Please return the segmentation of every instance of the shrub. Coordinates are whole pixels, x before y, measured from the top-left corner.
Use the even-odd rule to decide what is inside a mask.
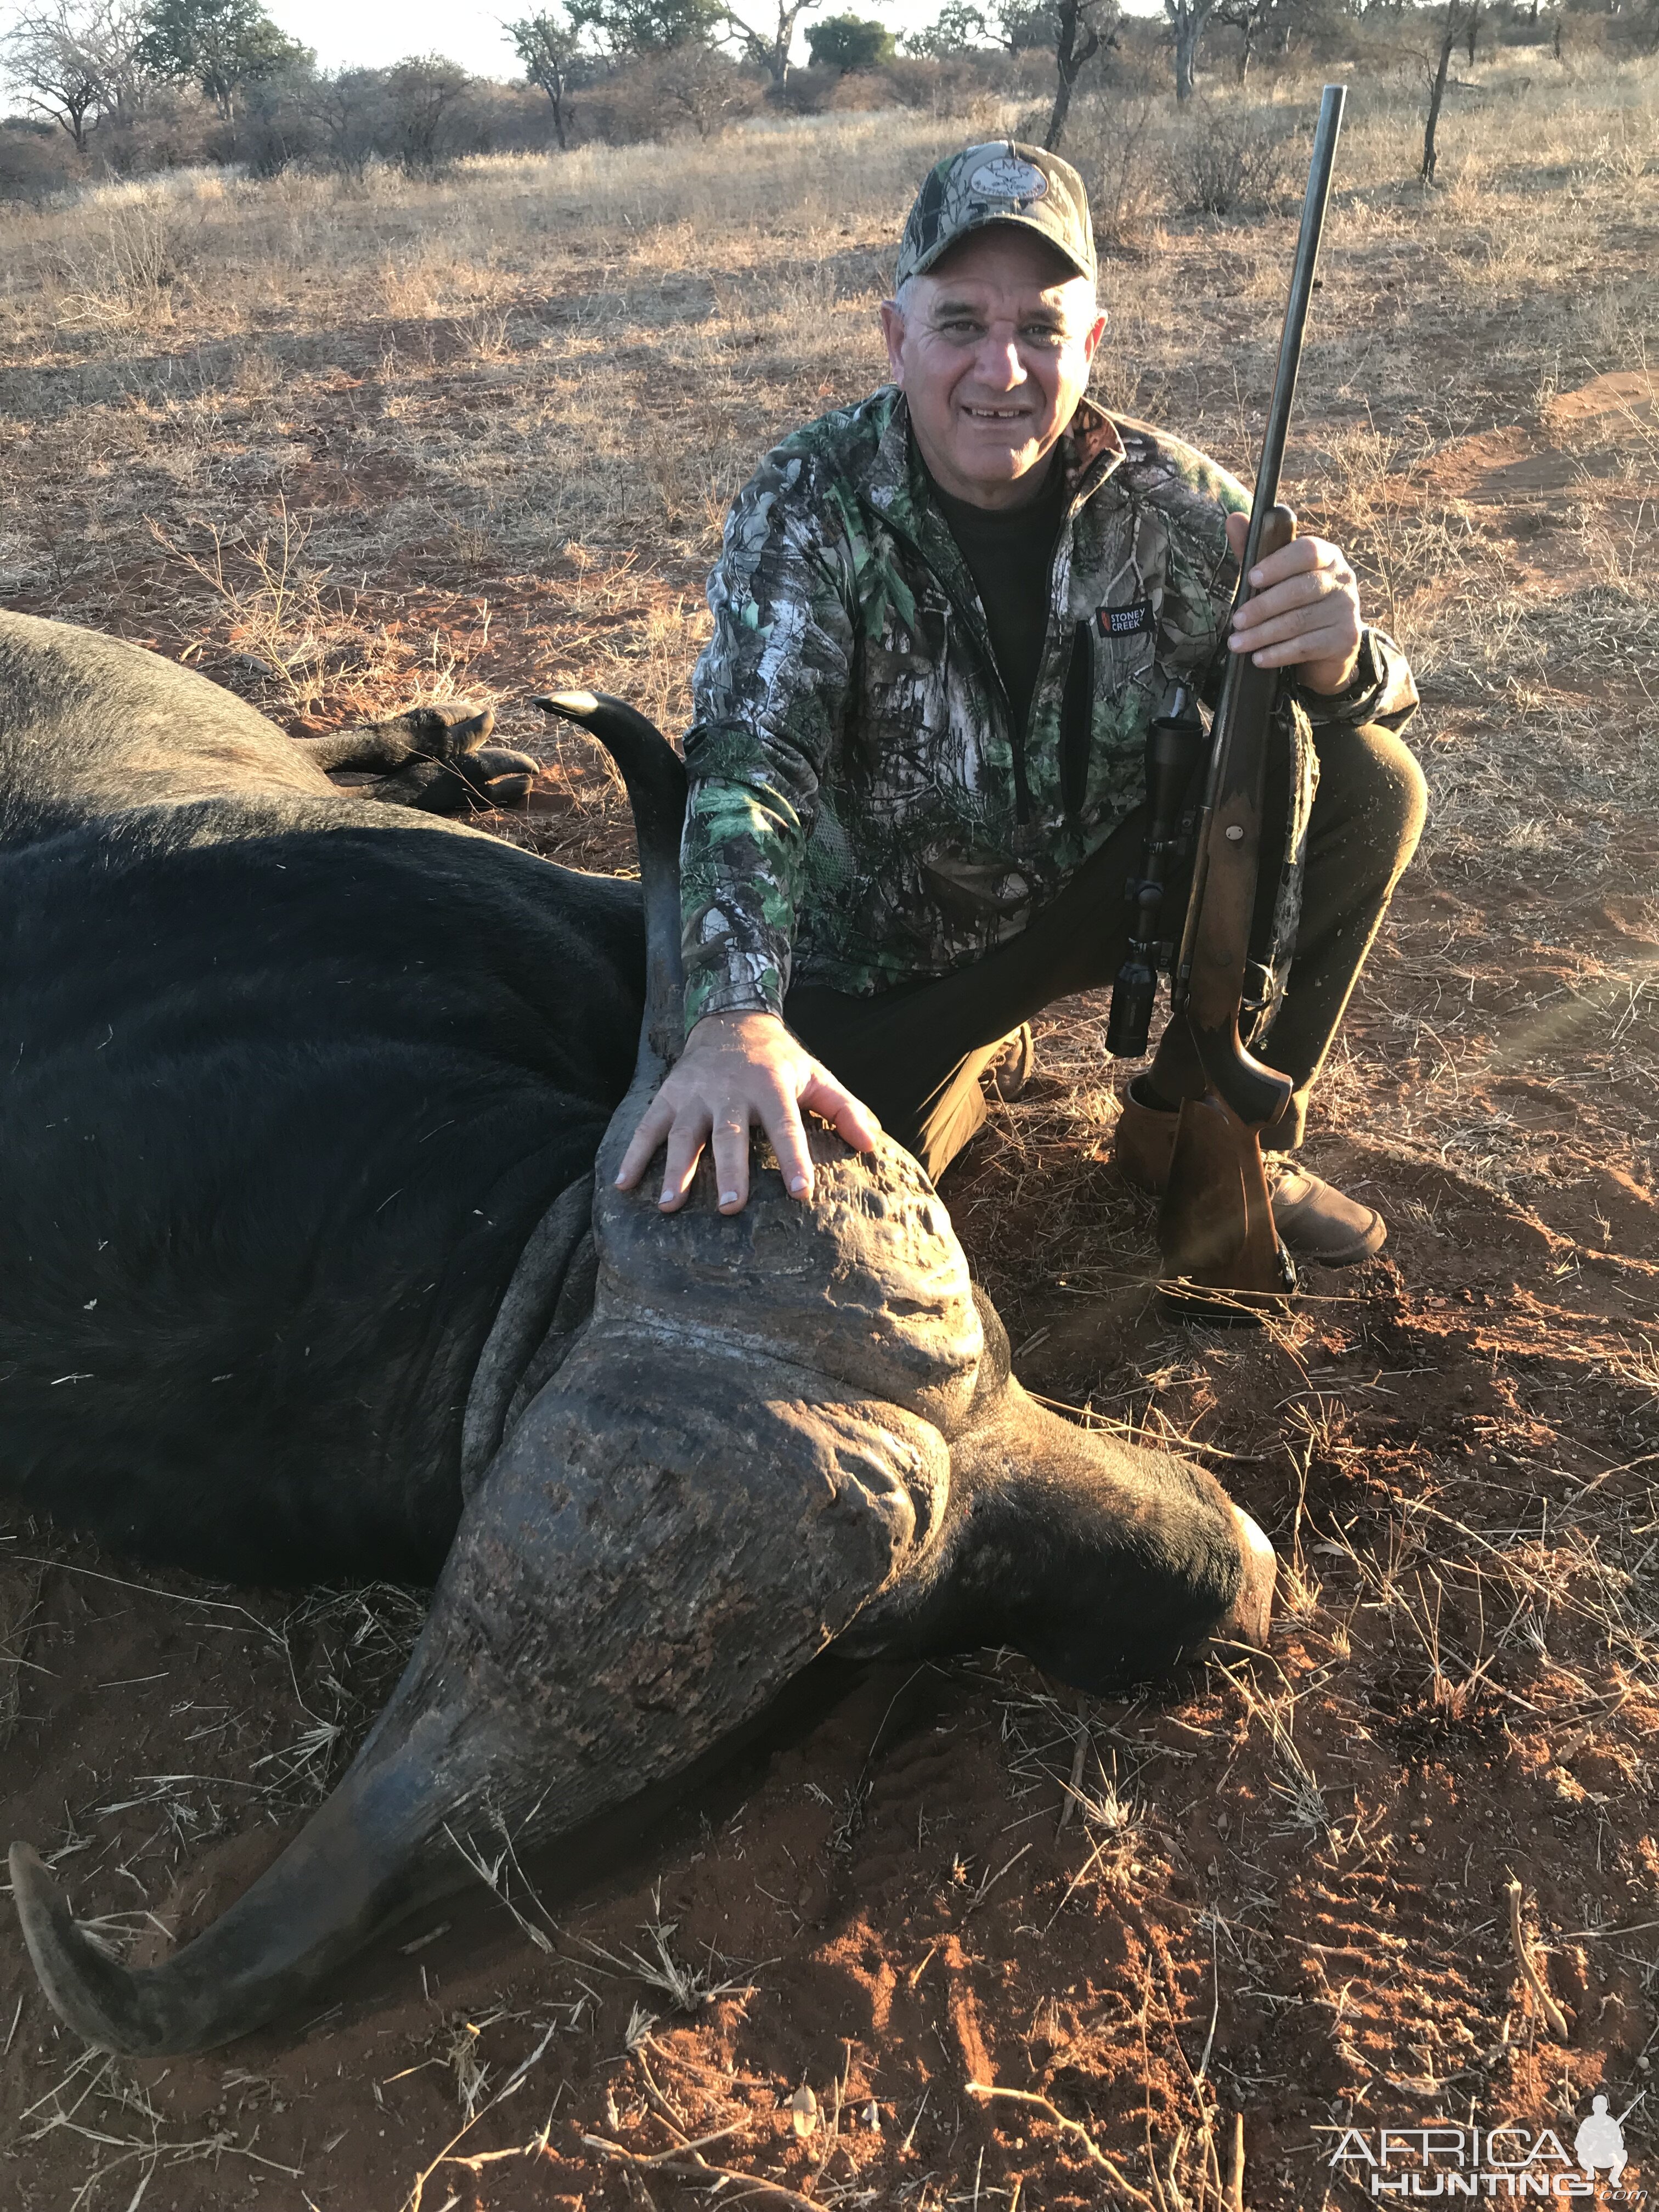
[[[147,88],[142,105],[100,121],[90,150],[94,167],[118,177],[137,178],[177,168],[199,165],[218,158],[213,149],[223,130],[216,111],[193,87],[185,88],[153,86]]]
[[[887,65],[882,73],[897,103],[907,109],[932,113],[942,119],[965,115],[985,89],[986,72],[975,60],[960,53],[947,58],[931,58],[920,56],[902,56]]]
[[[460,152],[473,149],[463,143],[465,99],[470,82],[465,71],[440,55],[410,57],[386,71],[387,152],[409,174],[435,174]]]
[[[1133,246],[1158,200],[1158,161],[1148,136],[1155,106],[1151,94],[1142,89],[1107,106],[1094,105],[1085,111],[1081,127],[1073,132],[1071,155],[1089,184],[1093,226],[1097,245],[1103,250]]]
[[[120,188],[128,196],[96,201],[87,219],[61,240],[49,263],[59,323],[106,338],[149,333],[173,320],[171,293],[180,275],[185,257],[176,231],[176,212],[163,187]]]
[[[840,82],[840,71],[810,65],[806,68],[793,67],[785,82],[770,86],[766,95],[769,106],[795,114],[811,115],[828,112],[835,103],[835,95]]]
[[[830,17],[807,28],[806,37],[813,66],[847,73],[873,70],[892,61],[896,53],[896,35],[878,21],[848,14]]]
[[[705,46],[686,45],[636,59],[593,83],[584,94],[580,106],[581,136],[592,133],[613,144],[668,139],[691,131],[700,137],[714,137],[759,106],[765,92],[762,83],[722,55]]]
[[[0,201],[37,201],[63,189],[80,173],[80,163],[66,135],[53,125],[9,119],[0,125]]]
[[[383,72],[361,68],[343,69],[314,77],[301,92],[300,100],[312,132],[313,158],[317,166],[339,175],[361,180],[369,161],[380,149],[384,132],[386,101]]]
[[[1210,109],[1196,118],[1165,156],[1170,192],[1184,212],[1223,215],[1261,212],[1271,204],[1283,188],[1288,161],[1286,131],[1261,117]]]

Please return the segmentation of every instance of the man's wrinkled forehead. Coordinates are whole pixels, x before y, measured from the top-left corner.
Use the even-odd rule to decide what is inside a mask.
[[[975,307],[991,297],[1016,298],[1022,305],[1040,306],[1068,320],[1092,319],[1096,289],[1088,278],[1079,274],[1059,252],[1043,240],[1011,225],[996,225],[972,234],[951,247],[932,269],[911,282],[930,313],[937,313],[954,302]]]

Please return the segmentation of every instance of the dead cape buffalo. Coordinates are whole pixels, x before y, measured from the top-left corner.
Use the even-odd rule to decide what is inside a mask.
[[[156,1968],[129,1972],[88,1939],[32,1849],[12,1849],[14,1893],[34,1966],[58,2012],[91,2042],[123,2052],[181,2052],[230,2040],[301,1998],[389,1920],[465,1878],[454,1839],[506,1826],[523,1843],[565,1834],[715,1747],[833,1641],[851,1654],[927,1654],[1004,1643],[1089,1690],[1160,1672],[1208,1632],[1264,1636],[1273,1574],[1267,1540],[1196,1465],[1091,1435],[1036,1406],[1010,1376],[1006,1339],[924,1175],[892,1144],[861,1158],[821,1133],[817,1194],[803,1206],[764,1171],[743,1215],[722,1218],[707,1187],[674,1218],[611,1186],[615,1161],[677,1035],[679,761],[651,726],[616,702],[566,699],[623,765],[640,837],[641,884],[571,872],[464,826],[331,786],[319,762],[368,761],[405,800],[511,785],[525,767],[431,719],[310,750],[196,673],[79,629],[0,613],[0,1067],[6,1071],[0,1205],[0,1403],[5,1480],[28,1505],[146,1557],[266,1582],[362,1574],[437,1581],[428,1621],[403,1679],[345,1777],[276,1864],[220,1920]]]

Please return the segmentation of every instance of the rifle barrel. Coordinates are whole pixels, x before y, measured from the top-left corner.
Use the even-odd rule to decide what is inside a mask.
[[[1275,508],[1312,289],[1347,93],[1341,84],[1323,88],[1261,458],[1255,479],[1247,538],[1233,604],[1235,612],[1254,595],[1248,577],[1260,554],[1262,535]],[[1218,799],[1229,776],[1233,736],[1239,717],[1242,691],[1261,692],[1263,674],[1239,656],[1229,654],[1212,733],[1212,748],[1194,840],[1194,869],[1188,908],[1171,981],[1172,1009],[1185,1011],[1209,870],[1209,842]],[[1266,672],[1276,696],[1278,672]]]
[[[1255,561],[1263,520],[1277,501],[1306,322],[1347,94],[1346,86],[1335,84],[1324,87],[1317,124],[1261,456],[1255,478],[1249,538],[1242,566],[1240,601],[1248,594],[1247,574]]]

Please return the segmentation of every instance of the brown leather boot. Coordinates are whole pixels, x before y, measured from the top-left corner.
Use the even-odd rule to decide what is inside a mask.
[[[1285,1157],[1269,1152],[1265,1158],[1275,1229],[1293,1257],[1329,1267],[1352,1265],[1376,1255],[1387,1238],[1387,1225],[1379,1213],[1353,1200]],[[1114,1141],[1113,1158],[1125,1179],[1141,1189],[1160,1194],[1166,1185],[1176,1139],[1178,1111],[1151,1106],[1141,1095],[1145,1077],[1137,1077],[1125,1094]]]
[[[1309,1260],[1329,1267],[1353,1265],[1376,1254],[1387,1238],[1387,1225],[1380,1213],[1353,1200],[1287,1157],[1268,1153],[1265,1160],[1274,1226],[1285,1246],[1297,1260]]]

